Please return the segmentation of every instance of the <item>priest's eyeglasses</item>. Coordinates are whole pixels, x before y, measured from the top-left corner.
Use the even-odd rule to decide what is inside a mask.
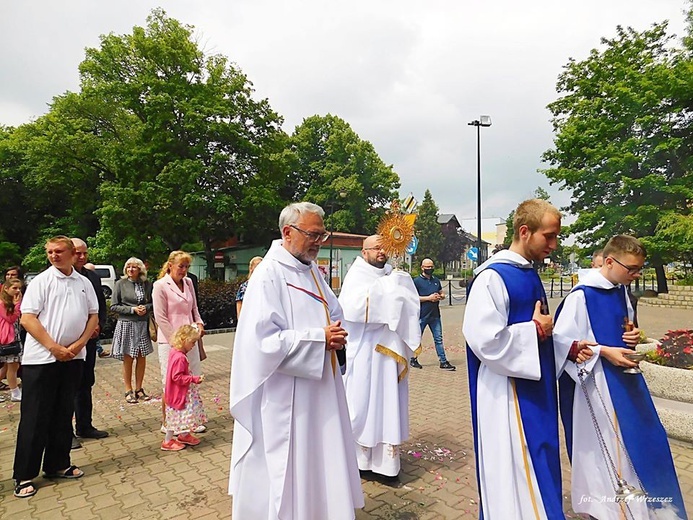
[[[629,275],[631,275],[642,274],[643,268],[644,267],[640,267],[630,266],[624,264],[614,257],[610,257],[611,259],[621,266],[626,269]]]
[[[321,233],[317,232],[309,232],[302,229],[294,225],[290,225],[288,226],[298,231],[302,234],[307,237],[314,242],[318,242],[323,243],[329,238],[329,233],[325,232]]]

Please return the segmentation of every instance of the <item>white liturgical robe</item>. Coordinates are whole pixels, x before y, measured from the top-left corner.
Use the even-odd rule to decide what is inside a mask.
[[[518,399],[513,379],[540,380],[541,368],[536,327],[532,320],[508,325],[510,310],[510,297],[500,274],[487,267],[497,262],[531,270],[531,263],[518,254],[506,249],[497,253],[475,270],[476,277],[468,296],[463,325],[463,332],[470,350],[482,361],[477,377],[476,407],[478,415],[477,435],[478,441],[477,455],[479,490],[484,519],[552,519],[545,509],[537,479],[535,463],[529,455],[525,436],[528,428],[544,428],[541,424],[525,424],[518,412]],[[558,422],[557,409],[546,413],[546,424]],[[558,445],[557,431],[554,444]],[[555,371],[550,375],[555,378]]]
[[[619,520],[623,518],[647,519],[651,517],[673,519],[682,518],[675,514],[665,515],[660,509],[659,514],[649,515],[646,501],[633,500],[626,504],[614,500],[615,479],[606,461],[609,456],[616,466],[618,476],[637,488],[642,487],[624,449],[624,443],[603,365],[608,362],[600,359],[601,345],[591,346],[594,355],[583,365],[588,374],[584,375],[585,389],[581,387],[576,364],[566,359],[573,341],[588,340],[597,343],[588,311],[585,294],[582,290],[574,290],[565,298],[553,332],[556,355],[557,377],[565,371],[575,383],[571,425],[572,451],[571,491],[573,510],[577,513],[585,513],[601,520]],[[615,285],[610,282],[601,274],[599,269],[591,269],[584,274],[577,288],[584,286],[607,290],[613,289]],[[633,319],[633,309],[623,290],[623,308],[629,319]],[[595,414],[594,420],[590,412],[587,398],[583,395],[586,389]],[[598,436],[594,421],[595,419],[603,436],[603,446]]]
[[[346,275],[339,300],[344,312],[344,327],[348,330],[347,367],[344,378],[352,428],[357,445],[359,468],[394,477],[400,470],[398,447],[409,438],[408,396],[408,362],[420,343],[421,333],[419,323],[419,297],[410,275],[400,270],[393,271],[389,264],[380,269],[369,264],[359,256]]]
[[[353,445],[353,439],[341,375],[334,353],[326,351],[324,326],[343,317],[338,301],[323,279],[315,264],[305,265],[291,255],[278,241],[274,242],[249,282],[235,338],[231,375],[230,412],[235,418],[229,491],[233,498],[232,518],[259,520],[309,520],[318,519],[351,520],[355,518],[355,508],[363,508],[364,500]]]

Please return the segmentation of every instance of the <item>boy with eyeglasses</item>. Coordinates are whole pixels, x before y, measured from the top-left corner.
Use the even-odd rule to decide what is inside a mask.
[[[601,520],[626,517],[649,518],[647,510],[665,507],[674,509],[679,518],[686,518],[683,501],[665,432],[658,417],[642,374],[624,373],[624,369],[637,366],[627,355],[633,353],[641,332],[633,325],[633,310],[627,294],[627,286],[641,275],[646,256],[645,248],[635,237],[619,234],[610,240],[603,251],[604,264],[584,276],[562,303],[557,312],[553,333],[559,382],[559,399],[567,446],[572,465],[571,504],[576,513],[585,513]],[[616,488],[622,485],[617,478],[647,493],[647,499],[616,502]]]

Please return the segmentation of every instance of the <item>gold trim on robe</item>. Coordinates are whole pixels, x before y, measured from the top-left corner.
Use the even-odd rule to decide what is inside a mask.
[[[379,353],[387,356],[395,360],[398,364],[402,364],[404,368],[402,370],[398,375],[398,383],[402,381],[406,376],[409,370],[408,365],[408,361],[403,357],[392,350],[380,344],[376,344],[375,351]]]

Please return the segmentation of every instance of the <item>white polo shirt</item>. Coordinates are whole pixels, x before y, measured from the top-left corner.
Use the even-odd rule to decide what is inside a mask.
[[[52,339],[61,345],[67,347],[81,336],[86,326],[90,314],[98,314],[98,301],[91,282],[74,269],[68,277],[54,267],[52,266],[35,277],[28,286],[21,303],[21,313],[26,314],[35,314]],[[57,361],[47,348],[39,343],[33,336],[27,333],[22,360],[22,365],[36,365],[52,363]],[[87,349],[83,348],[74,359],[85,359]]]

